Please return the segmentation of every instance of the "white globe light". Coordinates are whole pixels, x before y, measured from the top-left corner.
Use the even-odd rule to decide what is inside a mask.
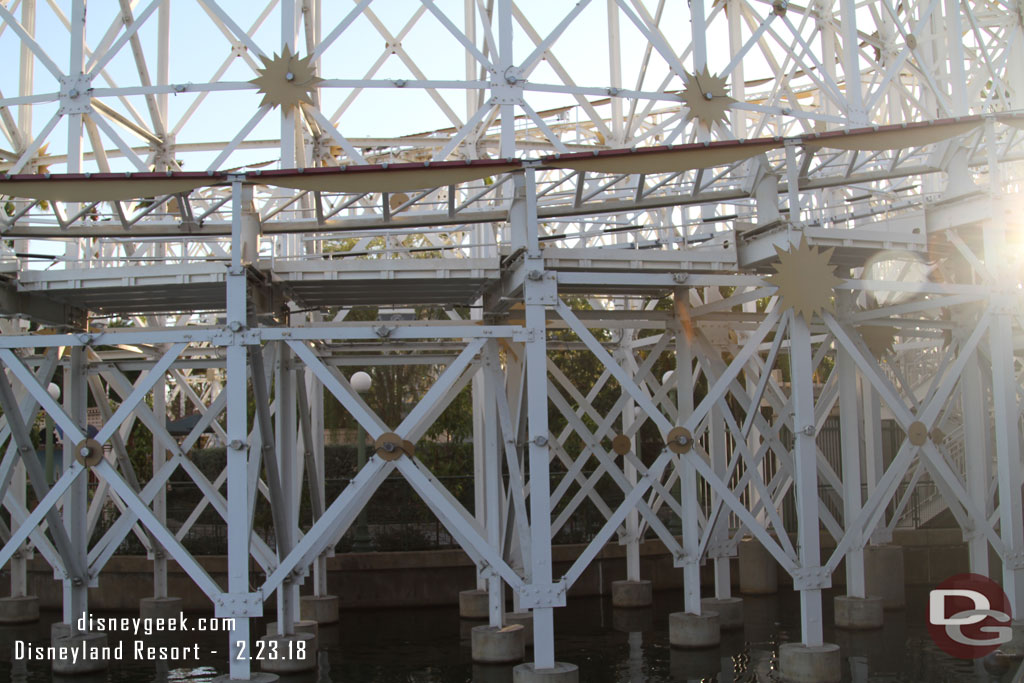
[[[47,392],[54,401],[59,400],[61,393],[60,387],[56,384],[51,382],[47,387]]]
[[[674,371],[671,370],[664,373],[662,377],[662,385],[668,384],[674,380]]]
[[[370,375],[363,371],[359,371],[351,375],[350,382],[353,388],[360,393],[365,393],[370,389],[372,382]]]

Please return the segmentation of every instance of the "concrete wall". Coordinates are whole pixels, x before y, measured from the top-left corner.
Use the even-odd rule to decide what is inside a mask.
[[[474,567],[462,550],[345,554],[328,559],[329,592],[339,596],[342,608],[400,607],[457,604],[458,591],[475,587]],[[908,585],[933,585],[953,574],[967,571],[967,551],[959,530],[899,530],[893,540],[905,548],[905,579]],[[107,565],[99,577],[99,586],[90,590],[90,609],[136,611],[140,598],[152,596],[152,565],[145,556],[115,556]],[[625,548],[616,544],[607,545],[570,591],[570,596],[609,595],[612,581],[625,578]],[[681,590],[682,575],[660,541],[648,541],[641,546],[641,575],[653,581],[655,590]],[[42,608],[61,608],[61,586],[44,560],[38,554],[30,564],[29,580],[30,592],[40,597]],[[169,594],[183,598],[187,611],[212,611],[212,604],[173,561],[169,563]],[[554,576],[562,576],[583,549],[581,544],[553,548]],[[218,584],[226,586],[226,556],[202,556],[197,558]],[[842,564],[832,578],[838,587],[846,583]],[[3,594],[9,593],[9,569],[0,578]],[[823,555],[827,556],[835,542],[829,537],[823,539]],[[713,585],[709,564],[703,568],[705,586]],[[257,585],[262,573],[254,562],[250,570]],[[789,577],[780,571],[780,584],[789,584]],[[734,566],[733,580],[739,575]]]

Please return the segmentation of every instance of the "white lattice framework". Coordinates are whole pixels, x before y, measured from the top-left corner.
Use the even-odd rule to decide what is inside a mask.
[[[988,575],[988,546],[996,548],[1016,620],[1024,617],[1024,522],[1020,513],[1024,232],[1019,190],[1024,126],[1024,10],[1019,1],[744,1],[593,0],[543,4],[526,0],[272,0],[266,4],[209,0],[92,2],[43,0],[2,0],[0,9],[0,230],[0,352],[4,442],[0,563],[12,567],[12,596],[25,595],[27,557],[39,552],[63,580],[65,622],[88,608],[88,588],[126,536],[135,532],[154,556],[154,595],[167,596],[166,557],[178,561],[223,616],[239,617],[230,643],[249,640],[249,622],[275,594],[281,634],[294,629],[300,590],[325,595],[327,557],[382,481],[397,470],[476,563],[494,626],[505,618],[504,584],[534,616],[536,667],[555,663],[552,613],[601,548],[615,537],[627,547],[627,576],[640,579],[639,542],[654,534],[684,572],[685,611],[701,613],[700,562],[715,562],[715,597],[730,597],[729,559],[747,534],[764,544],[801,591],[802,642],[822,643],[821,592],[845,557],[848,595],[864,598],[864,547],[889,540],[921,480],[930,481],[965,533],[974,571]],[[477,505],[466,511],[415,456],[414,445],[463,387],[473,384]],[[432,364],[437,380],[397,425],[385,423],[349,385],[347,368],[386,363]],[[382,447],[334,501],[324,498],[323,392],[332,394]],[[830,251],[840,284],[821,291],[823,310],[807,321],[768,277],[778,256],[801,241]],[[229,525],[229,583],[219,585],[181,544],[182,537],[208,505]],[[585,504],[607,521],[564,576],[552,576],[551,539]],[[65,470],[51,486],[33,452],[29,428],[42,410],[63,430]],[[164,483],[181,467],[207,496],[182,529],[167,528]],[[222,474],[211,482],[186,456],[208,428],[228,450]],[[137,420],[154,434],[153,476],[140,481],[123,443]],[[594,386],[575,386],[558,363],[565,349],[593,355],[604,370]],[[182,443],[166,429],[168,402],[187,404],[203,417]],[[111,446],[94,465],[82,462],[87,406],[102,410],[97,444]],[[262,495],[272,507],[276,540],[270,546],[252,531],[252,509]],[[814,437],[833,413],[841,421],[841,453],[823,454]],[[889,463],[882,457],[883,418],[908,434]],[[666,443],[659,453],[639,453],[636,435],[650,422]],[[88,542],[105,506],[122,514],[98,543]],[[433,306],[433,320],[389,319],[388,310]],[[380,306],[377,322],[346,321],[353,306]],[[796,501],[798,527],[786,529],[780,509],[789,494]],[[300,529],[297,509],[305,488],[316,522]],[[248,681],[251,663],[231,657],[230,678]],[[59,404],[44,389],[60,366],[64,385]],[[821,564],[821,530],[838,546]],[[608,413],[594,407],[602,391],[616,398]],[[101,482],[89,500],[86,468]],[[247,396],[256,397],[256,418],[247,419]]]

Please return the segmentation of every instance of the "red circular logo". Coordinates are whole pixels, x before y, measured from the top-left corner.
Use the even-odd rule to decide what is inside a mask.
[[[927,619],[929,633],[937,645],[944,651],[954,657],[962,659],[973,659],[982,657],[994,651],[1011,638],[1011,612],[1009,600],[999,584],[979,574],[965,573],[950,577],[930,592]]]

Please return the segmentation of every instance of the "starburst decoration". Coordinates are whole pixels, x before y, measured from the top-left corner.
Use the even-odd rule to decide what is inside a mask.
[[[891,326],[861,325],[857,329],[864,342],[868,349],[876,359],[881,359],[893,353],[897,329]]]
[[[815,314],[826,311],[834,313],[833,288],[843,281],[835,275],[835,269],[829,262],[834,248],[822,250],[808,246],[805,236],[801,238],[800,243],[785,251],[775,246],[780,262],[773,267],[776,273],[769,281],[776,286],[783,306],[789,308],[809,322]]]
[[[696,118],[710,128],[715,122],[727,123],[726,112],[737,101],[727,95],[726,77],[710,74],[706,66],[700,71],[692,74],[684,73],[685,88],[681,96],[689,111],[688,118]]]
[[[258,70],[260,75],[249,82],[257,86],[263,97],[260,107],[269,105],[273,107],[279,106],[286,110],[302,103],[313,104],[311,92],[323,79],[316,76],[312,64],[312,55],[300,58],[286,46],[281,55],[276,54],[271,58],[263,57],[264,68]]]

